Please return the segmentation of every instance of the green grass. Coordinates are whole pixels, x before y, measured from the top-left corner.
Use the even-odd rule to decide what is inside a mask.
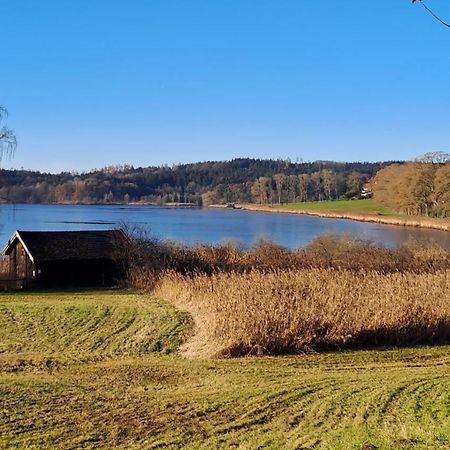
[[[151,297],[119,292],[86,292],[82,293],[63,293],[0,295],[0,448],[62,449],[89,448],[146,448],[336,449],[355,450],[371,445],[378,449],[450,449],[450,347],[332,353],[308,356],[204,361],[183,360],[175,351],[190,327],[188,318],[165,303]]]
[[[153,299],[149,302],[146,296],[124,292],[98,291],[97,292],[29,294],[0,295],[0,366],[18,361],[23,365],[29,360],[31,364],[43,358],[56,363],[70,363],[77,360],[95,360],[115,357],[138,356],[154,352],[170,353],[176,350],[183,339],[183,335],[189,328],[190,319],[163,302]]]
[[[274,205],[274,208],[285,209],[307,210],[321,212],[340,212],[367,213],[388,216],[397,216],[400,215],[391,210],[375,203],[373,199],[363,199],[359,200],[332,200],[312,202],[293,203],[278,205]]]

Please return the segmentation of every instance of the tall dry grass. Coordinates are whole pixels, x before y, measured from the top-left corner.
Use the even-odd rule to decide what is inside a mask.
[[[208,275],[187,276],[171,271],[162,277],[156,291],[157,295],[169,300],[179,307],[190,312],[195,319],[197,329],[195,334],[185,347],[185,352],[192,356],[231,356],[294,353],[331,348],[354,347],[395,346],[450,342],[450,270],[444,270],[433,273],[391,273],[383,274],[375,271],[355,273],[348,270],[322,269],[296,269],[268,272],[252,271],[248,273],[227,273]]]
[[[392,249],[374,246],[370,242],[356,239],[347,236],[328,234],[316,238],[307,247],[291,250],[267,240],[260,240],[249,250],[238,244],[228,243],[216,245],[202,245],[187,246],[174,242],[161,241],[141,235],[130,235],[130,242],[120,253],[124,258],[128,284],[139,289],[149,291],[157,284],[161,275],[167,271],[173,271],[185,275],[229,273],[247,273],[255,270],[262,271],[316,269],[330,269],[347,270],[352,272],[369,271],[376,271],[384,274],[400,272],[432,273],[450,268],[450,252],[434,244],[423,244],[413,241],[397,249]]]
[[[132,236],[128,250],[126,271],[129,285],[145,291],[152,291],[192,314],[197,327],[195,336],[187,343],[186,352],[196,356],[266,354],[302,352],[326,348],[392,346],[450,342],[450,252],[435,245],[423,245],[414,241],[396,250],[373,246],[368,242],[342,236],[326,235],[317,238],[305,248],[290,250],[269,241],[259,241],[250,250],[234,244],[185,246],[169,242],[162,242],[142,236]]]

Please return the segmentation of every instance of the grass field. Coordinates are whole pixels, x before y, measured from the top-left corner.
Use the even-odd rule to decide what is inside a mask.
[[[450,449],[450,346],[397,350],[330,353],[289,357],[216,360],[185,360],[175,351],[190,329],[190,319],[170,306],[152,297],[122,292],[95,292],[0,295],[0,448],[63,449],[88,448],[140,448],[342,449]]]
[[[409,226],[436,229],[446,231],[450,231],[450,220],[447,218],[441,218],[421,216],[410,216],[401,214],[379,205],[372,199],[362,199],[360,200],[336,200],[311,202],[276,204],[267,205],[247,204],[237,205],[242,209],[254,211],[261,211],[283,213],[291,213],[315,215],[326,218],[334,218],[347,219],[366,222],[381,223],[393,225]]]
[[[274,208],[283,209],[292,209],[309,211],[338,212],[354,212],[376,214],[386,216],[400,216],[395,212],[378,204],[372,199],[362,199],[358,200],[334,200],[315,202],[292,203],[279,205],[274,205]]]

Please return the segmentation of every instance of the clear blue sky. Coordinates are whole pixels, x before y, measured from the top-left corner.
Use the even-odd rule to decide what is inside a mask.
[[[410,0],[130,0],[126,1],[110,0],[1,0],[0,103],[10,109],[9,126],[15,129],[20,144],[14,160],[2,162],[3,167],[22,167],[46,171],[83,170],[122,162],[141,166],[249,157],[354,160],[408,159],[428,151],[450,151],[450,30],[432,19],[418,3],[412,5]],[[426,3],[450,21],[450,1],[430,0]]]

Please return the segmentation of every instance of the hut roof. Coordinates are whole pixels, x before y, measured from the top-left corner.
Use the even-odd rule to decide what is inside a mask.
[[[31,260],[36,261],[72,260],[95,259],[116,259],[118,246],[125,239],[125,235],[122,231],[118,230],[78,231],[23,231],[17,230],[2,251],[2,255],[6,255],[11,252],[17,240],[21,241]]]

